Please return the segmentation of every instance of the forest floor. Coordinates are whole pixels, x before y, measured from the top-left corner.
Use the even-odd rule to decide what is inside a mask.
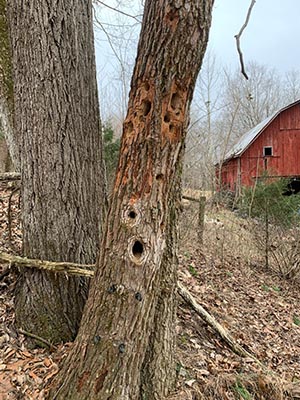
[[[251,233],[246,221],[225,210],[208,210],[205,225],[204,244],[200,250],[195,232],[196,210],[191,209],[185,210],[181,228],[181,235],[179,281],[190,291],[197,301],[225,328],[230,332],[237,342],[257,358],[264,366],[259,365],[250,357],[241,357],[235,354],[213,329],[205,323],[189,305],[179,298],[177,326],[177,389],[169,400],[200,400],[204,399],[227,400],[235,399],[258,400],[300,399],[300,298],[299,283],[284,280],[263,266],[263,261],[252,241]],[[0,265],[0,400],[21,399],[44,399],[49,384],[72,345],[71,343],[44,349],[30,349],[26,343],[26,337],[18,332],[14,323],[13,295],[17,275],[13,270],[2,276],[8,265]],[[21,238],[19,215],[18,192],[14,193],[11,210],[12,234],[9,239],[8,218],[8,201],[13,187],[2,184],[0,188],[0,250],[16,254],[20,252]]]

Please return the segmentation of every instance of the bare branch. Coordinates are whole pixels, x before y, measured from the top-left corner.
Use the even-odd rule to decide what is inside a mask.
[[[240,30],[236,36],[235,34],[236,43],[240,61],[241,67],[241,72],[243,75],[247,80],[249,79],[247,74],[245,71],[244,63],[243,58],[243,54],[241,50],[240,43],[240,39],[243,32],[247,26],[250,19],[250,16],[255,3],[256,3],[256,0],[252,0],[248,10],[245,22]]]
[[[136,15],[136,16],[129,14],[117,8],[110,6],[107,4],[99,0],[96,0],[96,2],[108,8],[121,14],[136,20],[139,23],[141,23],[141,20],[137,17],[140,17],[140,15]]]

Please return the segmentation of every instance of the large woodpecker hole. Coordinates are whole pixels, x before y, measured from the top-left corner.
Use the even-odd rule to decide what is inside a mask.
[[[142,104],[142,107],[143,115],[146,116],[148,115],[151,109],[151,102],[148,100],[144,100]]]
[[[137,214],[136,213],[134,210],[130,210],[128,214],[129,218],[131,219],[135,219]]]
[[[176,93],[174,93],[171,98],[171,106],[173,110],[178,109],[180,108],[181,104],[181,97]]]
[[[141,258],[144,251],[144,247],[142,242],[137,240],[136,240],[134,244],[133,243],[132,252],[134,257],[139,260]]]
[[[175,132],[175,126],[172,124],[169,125],[169,130],[171,134],[174,134]]]
[[[170,114],[171,113],[167,112],[164,117],[164,121],[165,123],[169,123],[170,121]]]

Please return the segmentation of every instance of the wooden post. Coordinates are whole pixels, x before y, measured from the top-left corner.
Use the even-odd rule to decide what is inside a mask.
[[[192,197],[184,195],[182,195],[182,198],[190,201],[199,203],[198,216],[197,234],[199,243],[201,246],[203,243],[204,221],[205,211],[206,196],[200,196],[199,199],[196,199]]]
[[[202,245],[203,243],[204,224],[205,210],[206,197],[204,196],[200,196],[199,200],[199,204],[198,223],[198,227],[197,232],[199,244]]]

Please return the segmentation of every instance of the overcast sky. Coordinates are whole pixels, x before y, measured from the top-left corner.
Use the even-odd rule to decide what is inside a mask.
[[[300,0],[256,0],[251,16],[250,21],[242,36],[241,45],[244,55],[245,61],[250,60],[273,67],[282,72],[288,71],[292,69],[296,69],[300,70],[300,53],[299,49],[300,29],[299,14],[300,16]],[[215,0],[212,28],[211,27],[209,47],[214,51],[220,62],[227,65],[238,66],[238,58],[235,45],[234,35],[238,33],[245,20],[250,0]]]
[[[282,74],[292,70],[300,71],[300,53],[299,49],[300,29],[299,17],[300,13],[300,0],[256,0],[249,23],[240,39],[247,73],[247,62],[252,61],[275,69]],[[127,94],[129,89],[131,70],[135,58],[139,27],[135,20],[126,18],[122,15],[103,6],[99,10],[98,16],[106,30],[110,32],[110,37],[115,46],[114,50],[122,61],[126,71],[126,86],[122,85],[120,63],[107,41],[107,37],[99,27],[95,26],[95,40],[98,84],[100,96],[106,100],[101,107],[103,115],[125,115]],[[212,25],[208,47],[215,56],[219,66],[225,66],[235,70],[240,67],[234,35],[238,33],[244,23],[251,0],[215,0]],[[121,0],[127,7],[121,9],[131,14],[137,14],[142,0]],[[103,0],[108,6],[115,7],[119,0]],[[133,31],[129,26],[124,28],[124,23],[130,25],[135,24]],[[112,25],[118,25],[123,28],[113,28]]]
[[[300,11],[300,0],[256,0],[249,23],[243,34],[241,41],[241,45],[244,55],[245,61],[250,60],[273,67],[283,72],[293,69],[300,69],[300,53],[299,49],[300,29],[300,23],[299,19]],[[250,4],[250,0],[215,0],[212,25],[210,36],[209,48],[211,48],[221,63],[227,65],[234,67],[238,67],[238,59],[234,36],[240,29],[245,20],[248,8]],[[99,39],[100,34],[96,32],[96,44],[97,62],[100,69],[106,62],[105,55],[112,53],[111,49],[101,41]],[[110,11],[103,7],[100,11],[101,18],[107,19],[113,21],[117,18],[116,13]],[[106,4],[114,6],[116,2],[115,0],[106,0]],[[125,10],[130,13],[130,6]],[[133,0],[127,4],[134,4]],[[140,0],[135,2],[140,5]],[[131,51],[135,52],[134,47]]]

